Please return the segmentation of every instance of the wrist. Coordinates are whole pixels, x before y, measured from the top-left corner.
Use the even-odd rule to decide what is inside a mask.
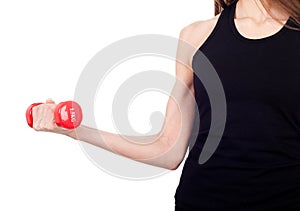
[[[79,128],[74,128],[76,129],[62,129],[59,131],[57,132],[60,134],[65,135],[76,140],[78,139],[77,136],[76,130]]]

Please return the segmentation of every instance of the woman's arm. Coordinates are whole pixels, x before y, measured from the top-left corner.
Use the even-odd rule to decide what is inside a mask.
[[[176,73],[176,81],[167,104],[164,123],[161,131],[157,134],[149,136],[127,136],[107,132],[88,127],[83,125],[73,130],[65,130],[56,126],[53,120],[53,112],[55,105],[53,101],[48,101],[44,104],[34,107],[32,111],[33,117],[33,128],[38,131],[44,131],[53,132],[66,135],[74,139],[83,141],[110,151],[141,162],[168,169],[176,169],[182,161],[186,151],[194,120],[194,112],[195,104],[194,99],[193,74],[190,63],[192,55],[195,53],[195,48],[191,47],[192,41],[189,45],[182,40],[189,41],[191,27],[186,27],[180,34],[180,39],[177,50]]]
[[[123,156],[149,164],[169,169],[176,169],[184,158],[194,118],[194,99],[192,89],[193,89],[191,81],[188,88],[183,82],[178,80],[173,87],[172,93],[168,100],[164,123],[162,129],[158,134],[147,136],[125,136],[121,134],[115,134],[91,128],[85,126],[81,126],[75,130],[70,131],[67,135],[71,137],[100,147]],[[190,70],[184,70],[182,69],[178,71],[186,71],[186,73],[181,73],[181,77],[186,77],[185,80],[191,77],[186,75],[192,71]],[[187,68],[182,65],[178,64],[177,68]]]

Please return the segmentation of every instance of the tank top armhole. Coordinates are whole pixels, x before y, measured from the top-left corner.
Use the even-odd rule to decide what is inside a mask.
[[[201,50],[199,51],[203,50],[203,49],[210,41],[214,36],[218,30],[221,26],[222,25],[221,22],[224,18],[224,11],[226,10],[222,10],[222,12],[221,12],[219,17],[212,31],[208,36],[204,42],[197,48],[197,51]]]
[[[191,65],[193,70],[194,68],[194,63],[195,59],[194,59],[197,54],[199,54],[199,52],[200,50],[202,54],[204,52],[202,51],[210,41],[215,35],[223,23],[226,19],[225,14],[225,12],[228,12],[224,9],[223,9],[220,14],[218,19],[213,29],[206,39],[205,40],[201,45],[197,47],[197,49],[194,54],[191,58]],[[194,78],[195,78],[194,74],[193,77]]]

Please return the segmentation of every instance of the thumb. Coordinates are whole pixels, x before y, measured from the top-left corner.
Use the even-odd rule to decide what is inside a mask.
[[[46,101],[46,104],[55,104],[55,101],[50,98],[49,97]]]

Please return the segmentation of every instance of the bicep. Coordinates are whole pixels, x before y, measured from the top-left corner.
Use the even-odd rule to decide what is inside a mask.
[[[196,51],[196,49],[193,44],[187,41],[190,39],[189,34],[191,33],[185,32],[183,29],[180,34],[178,42],[177,52],[176,59],[176,79],[180,80],[183,83],[191,90],[189,91],[193,91],[193,77],[192,60],[193,56]]]

